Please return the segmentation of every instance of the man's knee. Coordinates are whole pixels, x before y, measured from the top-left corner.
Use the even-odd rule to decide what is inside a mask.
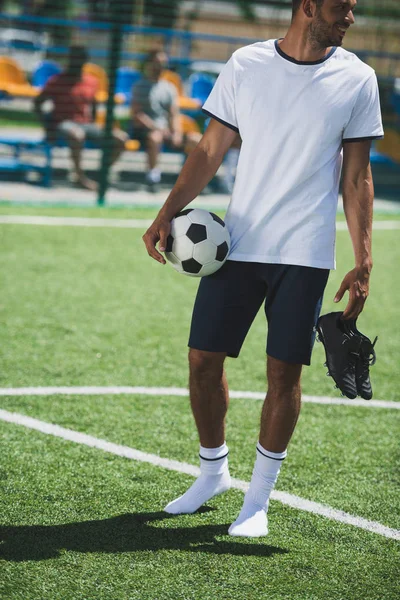
[[[126,132],[125,132],[121,130],[115,130],[113,133],[113,138],[115,146],[119,149],[123,149],[125,148],[125,144],[129,137]]]
[[[189,362],[191,375],[197,376],[213,376],[220,377],[223,372],[223,367],[226,356],[226,353],[218,352],[210,352],[193,349],[189,349]]]
[[[267,369],[268,387],[269,393],[283,394],[283,393],[300,391],[301,374],[302,370],[302,364],[290,363],[268,356],[267,363]]]
[[[147,137],[147,143],[153,145],[161,145],[163,141],[163,132],[159,130],[152,130],[154,131],[150,131]]]
[[[77,128],[73,130],[70,130],[66,136],[67,137],[67,141],[71,147],[81,147],[84,145],[85,139],[85,133],[83,129]]]

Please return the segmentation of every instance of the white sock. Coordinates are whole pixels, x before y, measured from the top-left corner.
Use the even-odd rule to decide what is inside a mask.
[[[250,486],[245,496],[243,506],[238,517],[229,529],[229,534],[233,536],[254,537],[264,536],[268,534],[268,525],[267,514],[270,495],[274,487],[279,474],[282,462],[286,457],[287,451],[280,453],[275,453],[264,449],[259,442],[257,445],[257,454],[251,481]]]
[[[200,447],[200,466],[201,474],[187,492],[168,504],[164,510],[171,514],[175,514],[192,513],[199,509],[202,505],[213,497],[227,491],[231,485],[231,480],[228,467],[228,456],[229,450],[225,442],[221,447],[211,449]]]
[[[160,183],[161,179],[161,172],[158,168],[154,168],[150,170],[149,170],[146,176],[147,181],[153,183]]]

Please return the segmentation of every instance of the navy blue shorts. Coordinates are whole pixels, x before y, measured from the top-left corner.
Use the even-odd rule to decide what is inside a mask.
[[[238,357],[240,350],[251,325],[263,302],[265,302],[265,312],[268,323],[267,355],[286,362],[309,365],[316,332],[315,328],[320,313],[324,292],[329,276],[329,270],[302,266],[227,261],[221,269],[214,274],[201,279],[194,307],[188,347],[199,350],[213,352],[224,352],[231,357]]]

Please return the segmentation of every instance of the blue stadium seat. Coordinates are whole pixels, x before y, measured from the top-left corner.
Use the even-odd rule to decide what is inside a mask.
[[[191,97],[199,100],[203,104],[207,99],[214,85],[213,79],[207,75],[200,73],[195,73],[190,76],[189,81],[189,88]]]
[[[391,166],[395,167],[396,165],[395,161],[392,158],[373,149],[371,149],[370,158],[371,164],[374,165],[384,165]]]
[[[26,177],[31,172],[37,172],[41,177],[41,184],[48,188],[51,184],[52,169],[51,164],[51,148],[45,139],[32,139],[21,136],[11,137],[0,137],[0,145],[5,145],[11,148],[13,152],[13,156],[9,157],[0,157],[0,174],[14,174],[19,176]],[[44,157],[39,165],[33,157],[38,154]],[[28,157],[22,157],[21,153],[33,155],[32,159]]]
[[[43,88],[44,86],[51,77],[57,74],[61,73],[62,69],[57,63],[49,60],[43,60],[38,66],[34,72],[32,76],[32,86],[39,88]]]
[[[116,89],[116,94],[124,96],[124,104],[130,104],[132,97],[132,88],[135,83],[141,78],[141,73],[138,71],[130,67],[120,67],[117,72]]]

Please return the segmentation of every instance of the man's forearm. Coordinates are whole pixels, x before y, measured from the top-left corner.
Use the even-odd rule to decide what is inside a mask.
[[[155,123],[147,114],[143,113],[136,113],[132,115],[134,126],[139,127],[141,127],[149,130],[153,130],[157,128]]]
[[[182,170],[176,183],[167,200],[159,213],[159,218],[170,220],[181,210],[196,198],[213,177],[217,171],[222,162],[223,156],[218,156],[209,155],[206,150],[200,145],[191,152]]]
[[[355,258],[355,263],[357,267],[366,267],[369,271],[372,267],[372,230],[374,190],[371,169],[369,166],[367,171],[355,181],[345,181],[343,187],[343,204],[348,227],[352,241]]]

